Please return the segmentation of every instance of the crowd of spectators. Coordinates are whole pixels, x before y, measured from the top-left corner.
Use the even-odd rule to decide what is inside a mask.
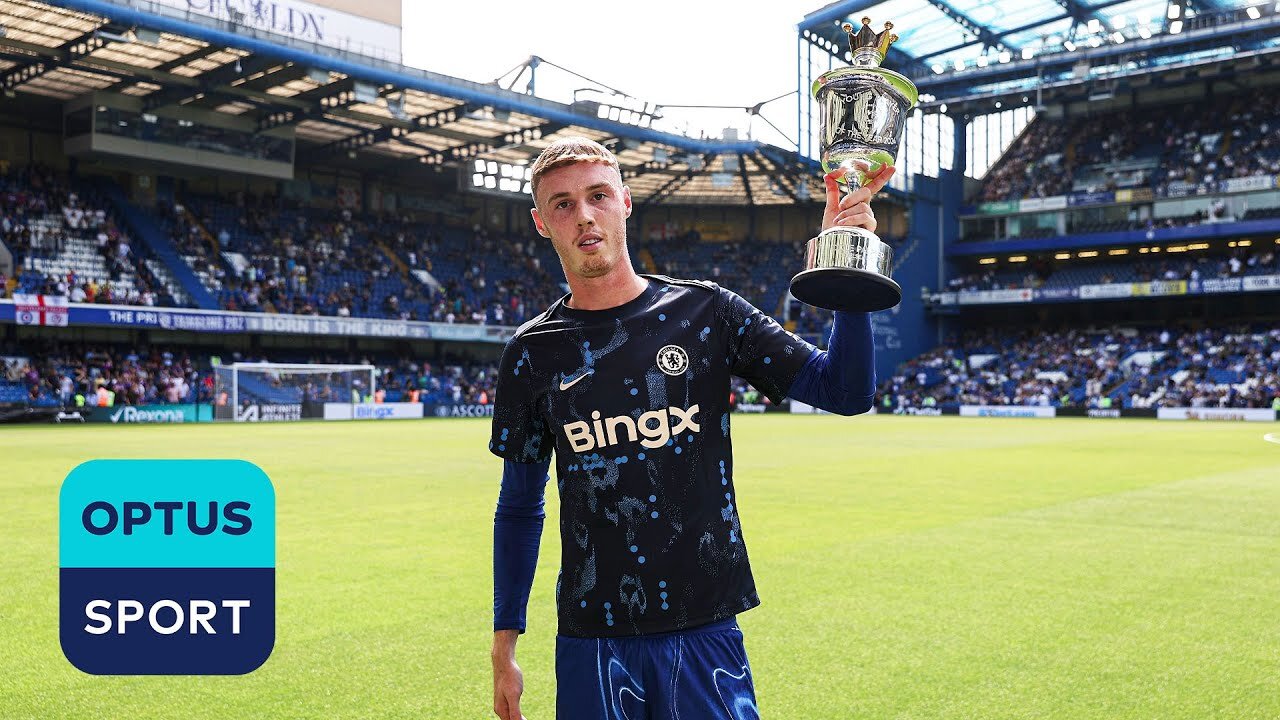
[[[1158,195],[1188,195],[1203,190],[1216,190],[1220,180],[1280,173],[1280,94],[1269,93],[1247,96],[1215,96],[1209,103],[1202,100],[1152,109],[1137,116],[1127,109],[1065,120],[1036,119],[984,178],[976,203],[1062,195],[1073,191],[1094,192],[1129,187],[1149,187]]]
[[[460,361],[447,358],[439,362],[422,362],[406,358],[379,361],[365,357],[357,359],[313,356],[306,359],[307,364],[370,365],[374,367],[374,386],[370,387],[366,370],[343,370],[328,372],[311,369],[298,373],[289,369],[265,369],[254,376],[270,390],[285,390],[284,396],[304,402],[412,403],[489,405],[493,402],[497,373],[497,364],[472,361]],[[245,399],[249,387],[246,383],[240,393],[240,404],[271,400],[266,397]],[[215,403],[226,404],[229,400],[224,386],[215,397]],[[233,360],[239,361],[239,354],[233,354]]]
[[[800,269],[806,240],[782,244],[765,241],[749,243],[731,241],[714,243],[686,238],[648,241],[642,247],[653,259],[658,273],[674,277],[709,280],[735,292],[769,312],[776,310],[780,294],[769,295],[774,291],[780,293],[782,284],[789,279],[788,270],[793,274]],[[793,258],[793,265],[789,267],[771,262],[778,254]]]
[[[1193,260],[1156,262],[1150,261],[1139,261],[1133,267],[1139,281],[1170,280],[1184,280],[1195,282],[1207,279],[1227,279],[1259,274],[1280,274],[1280,258],[1275,249],[1275,245],[1248,250],[1237,249],[1225,255],[1201,256]]]
[[[1069,128],[1064,123],[1038,119],[1028,128],[984,178],[978,201],[987,202],[1034,197],[1047,197],[1061,194],[1067,190],[1069,181],[1063,154]]]
[[[1151,366],[1142,368],[1126,389],[1128,405],[1134,407],[1183,407],[1280,408],[1280,330],[1257,332],[1239,328],[1230,330],[1202,329],[1173,337],[1168,354]]]
[[[1105,349],[1116,341],[1112,336],[1090,337],[1072,332],[1044,335],[1029,331],[1018,335],[989,332],[971,333],[904,364],[882,387],[882,393],[893,405],[903,407],[925,407],[945,404],[996,405],[1072,405],[1071,390],[1083,383],[1096,390],[1118,382],[1118,360]],[[985,361],[975,368],[975,360]]]
[[[1280,331],[1242,327],[1226,329],[1127,330],[1115,327],[1099,331],[1069,330],[1054,332],[988,330],[968,333],[904,364],[881,386],[881,401],[886,409],[932,407],[947,405],[1029,405],[1063,407],[1118,408],[1189,407],[1280,408]]]
[[[958,275],[948,280],[947,289],[953,292],[966,292],[1066,286],[1082,284],[1104,284],[1117,282],[1185,281],[1196,283],[1204,280],[1238,278],[1246,276],[1280,274],[1280,253],[1274,243],[1213,253],[1143,255],[1141,260],[1125,262],[1098,260],[1053,261],[1045,257],[1033,258],[1016,268],[998,269],[994,266],[983,266],[982,270]]]
[[[388,244],[410,270],[423,270],[433,275],[441,285],[429,299],[430,307],[425,319],[437,322],[485,322],[502,325],[519,325],[543,310],[563,293],[563,272],[548,241],[533,234],[511,236],[491,231],[477,224],[469,228],[447,228],[417,223],[403,217],[396,226],[384,229],[389,239]]]
[[[1167,117],[1151,130],[1165,137],[1165,150],[1156,184],[1156,192],[1163,193],[1174,183],[1181,183],[1185,186],[1213,189],[1218,181],[1261,175],[1280,173],[1280,97],[1269,93],[1252,97],[1245,101],[1204,103],[1182,117]]]
[[[398,397],[405,401],[416,401],[432,404],[470,404],[487,405],[493,402],[498,374],[497,363],[463,362],[449,359],[438,363],[420,362],[408,359],[402,359],[397,362],[380,365],[379,385],[387,390],[390,397]]]
[[[102,404],[123,405],[139,405],[209,401],[212,389],[212,378],[198,378],[196,360],[186,351],[154,349],[140,350],[98,346],[45,344],[33,353],[29,344],[0,358],[4,371],[3,380],[9,392],[3,396],[11,403],[19,401],[32,405],[71,407]],[[21,395],[12,392],[16,387],[21,389]]]
[[[73,271],[62,275],[45,274],[34,276],[28,272],[10,279],[0,272],[0,298],[11,297],[15,294],[26,293],[65,297],[71,302],[79,303],[142,306],[155,306],[161,304],[162,295],[151,289],[150,283],[144,284],[140,290],[137,286],[125,286],[120,283],[81,278],[79,274]],[[7,293],[2,287],[6,285],[11,286]]]
[[[566,292],[558,260],[548,241],[533,234],[505,235],[480,226],[422,222],[406,214],[361,215],[350,210],[303,208],[297,201],[240,193],[226,199],[196,198],[157,205],[157,214],[173,245],[226,309],[256,312],[387,318],[455,323],[522,324]],[[43,190],[61,186],[53,173],[31,169],[3,199],[5,240],[12,250],[35,257],[62,242],[39,231],[32,242],[23,220],[32,215],[47,216],[62,206],[66,229],[94,234],[114,277],[129,272],[133,286],[79,277],[74,273],[36,278],[28,273],[24,284],[1,277],[3,291],[65,296],[76,302],[152,305],[173,305],[143,263],[131,264],[137,258],[128,236],[119,230],[108,212],[87,207],[74,193]],[[717,281],[773,314],[794,266],[779,262],[782,255],[798,262],[804,242],[766,244],[766,256],[737,242],[704,242],[687,237],[632,246],[638,270]],[[798,322],[816,333],[823,321],[803,315]]]
[[[1267,93],[1256,97],[1233,113],[1226,127],[1230,128],[1231,144],[1222,158],[1224,176],[1233,178],[1246,177],[1264,174],[1280,174],[1280,93]]]
[[[970,332],[903,364],[879,389],[882,411],[950,405],[1018,405],[1103,408],[1205,407],[1280,408],[1280,329],[1235,328],[1062,330],[1053,332],[989,330]],[[142,405],[216,402],[215,367],[225,362],[269,360],[235,353],[199,355],[177,348],[132,348],[97,345],[44,343],[0,352],[0,403],[55,407]],[[318,354],[275,359],[286,362],[373,364],[378,392],[360,396],[361,401],[492,404],[498,372],[495,363],[447,358],[430,361],[408,358],[372,358]],[[311,399],[326,397],[315,380],[305,377],[288,380],[291,387],[306,388]],[[737,379],[732,392],[740,402],[760,402],[759,394]],[[330,390],[331,400],[347,400],[346,391]],[[359,382],[354,388],[368,392]]]
[[[423,223],[405,215],[389,214],[362,215],[347,209],[305,210],[280,199],[240,194],[230,203],[207,198],[163,208],[173,241],[226,309],[313,315],[374,317],[456,323],[519,324],[559,296],[559,265],[548,268],[547,256],[534,237],[506,237],[477,225],[469,228]],[[426,271],[432,281],[422,279],[413,271]]]
[[[0,353],[0,403],[52,407],[143,405],[217,402],[215,368],[227,362],[269,362],[271,358],[234,352],[197,354],[178,348],[134,348],[118,346],[52,343],[25,344]],[[357,357],[321,354],[275,358],[277,362],[348,364],[366,364],[375,366],[376,390],[371,390],[357,372],[352,374],[352,387],[360,391],[360,401],[484,404],[493,402],[497,373],[496,363],[462,359],[446,356],[431,362],[414,359]],[[352,400],[346,389],[337,391],[332,378],[324,376],[266,377],[268,382],[306,389],[311,399]],[[329,384],[327,394],[321,387]]]
[[[364,241],[362,224],[348,211],[300,211],[277,199],[240,194],[229,207],[213,201],[163,206],[160,212],[167,217],[171,238],[199,276],[217,293],[224,309],[309,315],[399,317],[374,302],[375,283],[392,275],[391,262],[370,243]],[[323,283],[321,278],[330,275],[342,278],[341,282]],[[237,263],[227,258],[223,252],[235,252]]]
[[[162,208],[172,241],[227,309],[312,315],[380,317],[409,320],[518,326],[546,308],[566,291],[562,270],[549,241],[532,233],[507,235],[476,224],[467,227],[423,222],[404,214],[363,215],[347,210],[303,210],[273,198],[238,195],[233,201],[193,200]],[[649,271],[640,256],[646,251],[656,272],[716,281],[774,313],[794,265],[785,266],[733,242],[699,242],[683,239],[632,245],[632,258],[640,271]],[[769,253],[781,254],[800,262],[804,241],[784,245],[764,244]]]
[[[139,259],[128,235],[119,228],[103,201],[82,190],[73,190],[67,181],[48,168],[32,165],[0,177],[0,239],[13,255],[15,271],[11,278],[0,272],[0,297],[7,297],[20,292],[64,296],[75,302],[133,305],[157,305],[164,301],[164,289]],[[34,269],[34,260],[53,260],[67,253],[72,239],[89,238],[103,262],[107,277],[84,276],[74,270],[55,274]]]

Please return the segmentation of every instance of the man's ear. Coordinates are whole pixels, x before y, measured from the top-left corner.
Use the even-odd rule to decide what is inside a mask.
[[[626,210],[626,217],[630,217],[633,210],[633,203],[629,186],[623,184],[622,188],[623,192],[622,197]]]
[[[548,232],[537,208],[535,207],[530,210],[536,230],[540,236],[550,239],[549,231]]]

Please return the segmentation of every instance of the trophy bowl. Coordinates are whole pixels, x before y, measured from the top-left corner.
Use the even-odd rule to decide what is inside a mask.
[[[918,91],[908,78],[879,66],[896,35],[891,35],[892,23],[886,23],[882,33],[872,31],[869,18],[863,18],[861,28],[855,36],[850,25],[845,25],[853,51],[853,65],[828,71],[814,81],[812,92],[821,112],[820,159],[824,174],[842,167],[848,171],[838,182],[863,186],[885,166],[894,164],[909,110],[917,103]],[[891,278],[893,250],[871,231],[852,227],[830,227],[807,242],[804,269],[791,280],[791,294],[804,303],[831,310],[871,312],[895,307],[902,299],[902,288]]]

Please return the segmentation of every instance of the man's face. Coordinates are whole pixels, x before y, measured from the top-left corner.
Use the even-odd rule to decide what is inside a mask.
[[[621,262],[627,262],[625,222],[633,210],[629,189],[622,185],[617,173],[608,165],[598,162],[577,162],[553,169],[540,178],[532,216],[539,235],[550,239],[567,272],[585,278],[599,277],[607,274]]]

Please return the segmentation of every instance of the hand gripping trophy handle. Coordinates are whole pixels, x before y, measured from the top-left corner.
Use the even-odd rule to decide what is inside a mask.
[[[882,33],[872,31],[869,18],[862,18],[862,28],[855,34],[850,24],[843,25],[850,38],[854,65],[831,70],[814,81],[812,91],[821,113],[820,158],[824,174],[842,166],[849,170],[843,180],[863,185],[885,165],[894,163],[910,109],[917,103],[918,91],[908,78],[879,66],[896,36],[889,34],[893,23],[886,23]],[[891,277],[893,249],[871,232],[862,228],[832,227],[806,243],[805,269],[791,280],[791,294],[809,305],[834,310],[857,311],[877,311],[891,308],[901,301],[902,289]]]

